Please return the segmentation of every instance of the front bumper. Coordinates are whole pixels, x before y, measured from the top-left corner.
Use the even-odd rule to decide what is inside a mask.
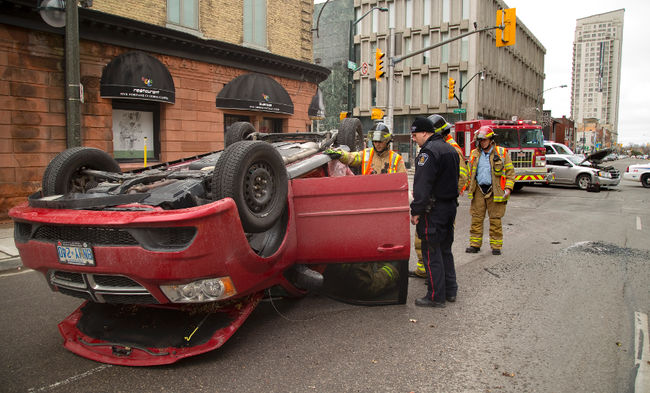
[[[530,168],[523,170],[519,168],[515,168],[515,182],[531,183],[538,182],[552,182],[555,178],[553,172],[548,172],[546,167],[541,167],[539,168]]]
[[[10,215],[16,223],[15,241],[24,265],[43,274],[53,290],[95,302],[142,304],[166,304],[170,301],[159,288],[164,284],[185,284],[202,278],[231,277],[239,297],[249,295],[276,283],[286,260],[282,260],[281,267],[274,264],[282,256],[280,251],[272,258],[262,258],[251,249],[240,222],[234,200],[228,198],[189,209],[145,211],[100,211],[33,208],[23,204],[11,210]],[[56,244],[61,241],[83,241],[93,250],[95,266],[81,266],[60,263]],[[160,244],[160,239],[151,240],[162,233],[171,233],[171,239],[166,244],[178,243],[168,247]]]

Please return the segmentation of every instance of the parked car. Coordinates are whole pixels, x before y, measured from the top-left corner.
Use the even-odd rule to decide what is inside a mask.
[[[617,186],[620,182],[620,171],[611,166],[602,166],[601,163],[603,158],[609,154],[611,150],[605,149],[583,158],[573,155],[555,155],[547,156],[547,168],[554,173],[555,177],[553,184],[561,184],[576,185],[581,189],[586,190],[591,184],[603,187],[610,187]]]
[[[650,188],[650,163],[643,164],[637,164],[628,166],[622,177],[626,180],[636,181],[640,181],[644,188]]]
[[[551,141],[544,141],[544,146],[546,150],[546,156],[553,155],[572,155],[575,153],[569,148],[563,144]]]
[[[353,176],[348,167],[321,152],[331,146],[358,149],[364,145],[359,119],[344,119],[339,129],[324,133],[258,134],[250,123],[236,123],[227,130],[224,150],[122,173],[116,161],[102,150],[84,147],[68,149],[55,157],[44,171],[42,190],[30,196],[27,202],[9,211],[15,223],[15,241],[24,265],[43,274],[51,289],[86,301],[59,325],[65,347],[76,354],[105,363],[142,366],[166,364],[218,348],[234,334],[265,294],[277,293],[298,298],[312,290],[348,302],[371,305],[405,303],[407,294],[410,236],[407,174]],[[353,269],[375,272],[390,262],[395,280],[370,292],[366,276],[348,274]]]

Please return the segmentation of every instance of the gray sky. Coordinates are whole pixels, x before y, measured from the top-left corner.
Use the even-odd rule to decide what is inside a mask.
[[[650,0],[620,0],[616,2],[609,0],[505,0],[508,6],[517,9],[517,16],[546,48],[544,89],[567,83],[568,88],[555,88],[544,93],[545,109],[551,109],[553,117],[570,116],[572,57],[573,42],[576,23],[576,19],[625,8],[619,114],[619,142],[625,144],[633,143],[640,144],[650,143],[650,56],[650,40],[647,33],[650,26]],[[316,4],[325,0],[315,0]]]
[[[544,89],[567,83],[567,88],[552,89],[544,93],[545,102],[544,109],[551,109],[553,117],[570,116],[572,55],[576,19],[625,8],[624,23],[621,80],[619,111],[619,143],[627,144],[631,143],[642,144],[650,143],[650,73],[650,41],[647,33],[650,22],[650,0],[623,0],[615,2],[603,0],[505,0],[508,6],[516,9],[517,17],[538,39],[546,47]]]

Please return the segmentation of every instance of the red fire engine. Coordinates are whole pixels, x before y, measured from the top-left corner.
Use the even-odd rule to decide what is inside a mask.
[[[543,132],[541,126],[530,120],[470,120],[455,123],[455,138],[463,150],[467,159],[474,146],[474,134],[481,126],[488,125],[494,130],[496,144],[507,149],[515,169],[515,190],[521,189],[527,183],[552,181],[552,173],[547,172]]]

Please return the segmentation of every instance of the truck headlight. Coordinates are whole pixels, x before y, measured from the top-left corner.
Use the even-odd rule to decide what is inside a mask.
[[[611,178],[611,174],[608,172],[602,171],[598,171],[597,174],[600,177],[607,178]]]
[[[184,284],[162,285],[160,287],[162,291],[169,299],[172,303],[195,303],[216,301],[225,299],[234,296],[237,292],[230,277],[222,277],[218,278],[204,279]]]

